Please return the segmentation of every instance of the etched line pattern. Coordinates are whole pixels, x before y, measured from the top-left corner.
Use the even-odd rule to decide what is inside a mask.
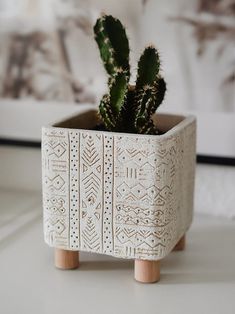
[[[79,249],[79,240],[80,242],[79,231],[80,233],[79,226],[80,225],[79,218],[80,214],[79,207],[79,197],[80,199],[79,190],[79,132],[70,131],[70,231],[70,249]]]
[[[68,141],[68,133],[65,131],[51,130],[45,129],[43,135],[42,161],[43,167],[43,196],[44,218],[45,239],[50,245],[68,249],[69,241],[68,235],[69,231],[69,203],[68,199],[69,195],[69,185],[68,178],[69,174]]]
[[[100,236],[97,232],[96,226],[94,222],[93,223],[93,218],[89,216],[86,221],[86,225],[82,232],[82,236],[83,246],[87,250],[96,251],[96,252],[100,251],[101,247],[100,240]]]
[[[170,221],[168,215],[166,215],[166,211],[164,210],[143,209],[139,207],[135,207],[127,206],[123,205],[122,207],[119,205],[116,210],[117,215],[116,216],[116,225],[123,224],[130,226],[146,227],[164,227],[168,225]]]
[[[80,200],[80,223],[81,247],[87,250],[92,250],[96,252],[102,252],[102,241],[103,217],[102,213],[103,207],[103,193],[102,189],[103,183],[103,139],[102,135],[95,134],[91,134],[88,132],[81,132],[80,139],[81,154],[80,163],[80,194],[82,197]]]
[[[62,195],[55,195],[51,196],[45,197],[44,202],[44,209],[51,212],[53,214],[59,213],[59,215],[61,215],[65,214],[65,201],[64,199],[65,195],[61,196]]]
[[[195,139],[195,124],[187,127],[186,131],[169,136],[162,140],[152,137],[144,137],[125,134],[105,133],[76,130],[45,129],[43,135],[43,153],[42,157],[43,173],[44,232],[46,242],[51,245],[57,247],[103,253],[126,258],[161,259],[173,248],[176,239],[184,233],[190,225],[192,218],[194,174],[195,146],[190,145]]]
[[[156,254],[163,256],[166,247],[167,237],[172,227],[173,216],[168,214],[172,208],[172,199],[173,195],[172,184],[174,177],[174,159],[168,157],[176,154],[173,148],[171,141],[167,147],[159,145],[158,153],[156,153],[156,144],[152,141],[141,138],[127,137],[118,137],[115,149],[117,163],[116,167],[115,176],[115,252],[122,255],[129,254],[135,254],[128,257],[134,257],[137,253],[140,257],[143,251],[145,255],[152,256]],[[171,178],[171,184],[166,184]]]

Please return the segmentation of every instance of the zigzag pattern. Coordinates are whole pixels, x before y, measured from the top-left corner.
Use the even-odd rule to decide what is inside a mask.
[[[86,133],[82,134],[81,151],[81,164],[80,168],[81,172],[80,177],[80,186],[82,198],[81,201],[81,205],[82,209],[80,218],[81,220],[80,230],[81,234],[81,241],[85,249],[97,252],[101,251],[101,246],[102,236],[100,233],[102,222],[102,210],[101,206],[102,200],[102,194],[100,193],[102,184],[102,155],[100,151],[100,147],[102,147],[102,137],[98,137],[95,135],[89,135]]]
[[[99,155],[94,144],[94,142],[92,138],[90,137],[88,137],[86,144],[83,151],[82,159],[84,162],[84,170],[85,170],[89,169],[87,168],[92,166],[98,161],[100,160]]]
[[[173,228],[175,215],[172,211],[172,206],[174,194],[173,187],[176,170],[177,151],[172,145],[171,140],[163,145],[140,139],[128,138],[128,142],[124,137],[120,141],[117,148],[118,162],[116,165],[115,177],[118,183],[116,187],[117,196],[115,206],[115,235],[116,239],[115,248],[121,254],[135,256],[136,252],[141,255],[162,254],[166,248],[166,244],[171,236],[168,231]],[[129,173],[132,168],[137,170],[135,176],[130,176]],[[170,182],[168,178],[172,178]]]
[[[90,136],[83,136],[83,138],[86,138],[86,145],[84,145],[84,147],[82,157],[83,162],[82,167],[83,174],[84,173],[88,172],[89,173],[86,177],[82,179],[82,182],[84,186],[85,195],[87,200],[89,204],[93,205],[96,201],[98,193],[99,193],[100,187],[101,182],[100,179],[95,173],[96,172],[100,173],[101,171],[101,167],[99,164],[97,167],[94,165],[100,161],[100,157],[96,147],[95,146],[93,138]]]
[[[166,221],[166,222],[162,219],[157,218],[153,219],[147,216],[143,218],[138,216],[138,215],[135,217],[134,218],[129,215],[124,216],[124,215],[121,214],[116,216],[116,223],[119,224],[131,225],[135,226],[156,227],[164,227],[168,225],[170,221],[171,220]]]
[[[160,188],[156,186],[155,185],[148,188],[146,188],[139,183],[133,186],[129,186],[124,181],[122,184],[117,187],[118,196],[125,198],[126,201],[139,201],[143,202],[147,204],[150,204],[158,206],[163,206],[165,205],[167,200],[169,201],[170,197],[173,193],[172,190],[172,186],[170,186],[166,185],[161,188]]]
[[[87,177],[83,179],[84,186],[85,188],[85,192],[86,198],[90,204],[94,204],[96,200],[97,196],[98,192],[99,194],[100,184],[100,180],[92,171]]]
[[[100,249],[100,238],[96,231],[96,228],[94,223],[93,222],[92,217],[88,217],[85,229],[82,232],[82,239],[84,248],[87,249],[98,252]]]
[[[130,228],[121,228],[117,227],[116,230],[116,236],[119,242],[120,243],[124,245],[130,245],[136,248],[141,247],[145,248],[148,247],[152,249],[159,247],[165,247],[164,243],[162,241],[162,236],[164,239],[165,233],[165,229],[163,229],[160,236],[155,233],[157,232],[153,232],[148,230],[138,230]]]

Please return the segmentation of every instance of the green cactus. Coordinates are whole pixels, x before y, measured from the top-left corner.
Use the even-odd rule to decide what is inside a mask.
[[[145,134],[158,134],[157,128],[151,119],[152,116],[163,101],[166,89],[166,85],[164,80],[160,74],[160,60],[159,55],[155,47],[149,46],[145,49],[139,60],[136,85],[132,87],[129,83],[130,76],[129,55],[129,45],[125,30],[120,21],[109,15],[105,15],[98,19],[94,27],[95,36],[105,68],[109,76],[109,93],[104,95],[99,106],[99,113],[107,130],[121,132]]]
[[[111,16],[104,16],[98,19],[94,27],[95,37],[97,43],[99,47],[100,53],[102,59],[106,70],[110,76],[116,75],[117,72],[121,71],[125,72],[128,77],[130,73],[129,58],[129,44],[124,27],[119,20],[114,18]]]

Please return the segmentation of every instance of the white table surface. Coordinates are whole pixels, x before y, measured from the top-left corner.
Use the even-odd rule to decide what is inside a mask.
[[[150,313],[199,314],[235,314],[235,221],[205,216],[199,216],[195,217],[193,224],[187,235],[187,247],[185,251],[172,253],[161,262],[161,279],[159,283],[146,285],[135,282],[133,278],[133,261],[120,260],[94,254],[80,253],[81,264],[79,269],[71,271],[63,271],[55,269],[53,265],[53,250],[44,244],[42,233],[42,214],[40,194],[36,192],[26,192],[1,189],[0,195],[0,314],[32,314],[75,313],[86,314],[101,313],[105,314],[138,313],[146,314]]]

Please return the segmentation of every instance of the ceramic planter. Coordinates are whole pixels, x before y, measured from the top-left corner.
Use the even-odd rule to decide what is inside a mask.
[[[192,220],[195,164],[195,150],[196,128],[195,117],[188,117],[158,114],[155,118],[160,129],[166,132],[162,135],[144,135],[106,132],[92,130],[97,124],[97,114],[96,110],[92,110],[52,126],[44,127],[42,131],[43,206],[44,210],[44,236],[47,244],[57,249],[57,266],[64,268],[71,268],[77,266],[77,250],[106,254],[121,258],[125,258],[151,262],[158,261],[166,256],[182,238],[190,226]]]

